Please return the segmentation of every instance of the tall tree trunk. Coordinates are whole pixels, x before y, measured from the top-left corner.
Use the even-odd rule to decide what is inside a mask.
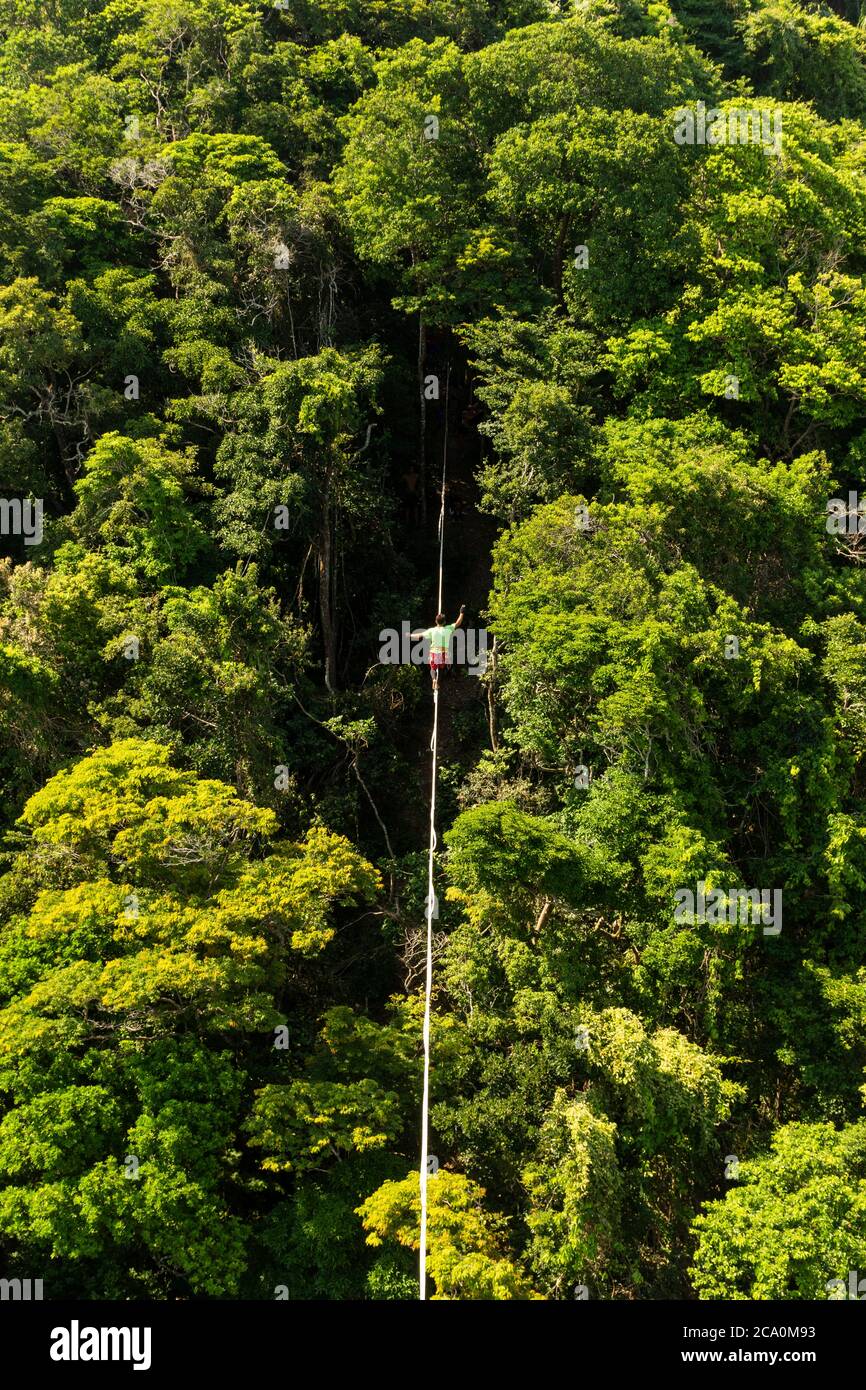
[[[426,400],[424,388],[424,363],[426,352],[426,329],[423,317],[423,311],[419,311],[418,355],[417,366],[420,412],[419,453],[418,462],[420,501],[420,518],[422,526],[426,523],[427,515],[426,480]]]
[[[492,751],[497,752],[499,747],[496,714],[496,691],[495,687],[496,677],[496,638],[494,637],[488,666],[489,676],[486,686],[489,731]]]
[[[572,228],[573,218],[567,214],[561,221],[554,249],[553,266],[554,288],[558,306],[561,310],[566,311],[563,285],[565,252],[566,243]]]
[[[325,661],[325,685],[332,694],[336,689],[336,625],[333,594],[333,542],[331,508],[327,505],[325,511],[318,550],[319,599]]]

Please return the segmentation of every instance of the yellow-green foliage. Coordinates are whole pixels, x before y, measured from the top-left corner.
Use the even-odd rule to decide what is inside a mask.
[[[483,1204],[484,1190],[463,1175],[442,1170],[428,1179],[428,1240],[427,1271],[435,1286],[434,1299],[529,1299],[536,1297],[527,1278],[507,1250],[508,1221],[502,1215],[488,1211]],[[400,1181],[389,1181],[372,1194],[358,1210],[368,1234],[367,1245],[380,1246],[389,1240],[411,1250],[419,1249],[420,1201],[420,1180],[417,1172]]]

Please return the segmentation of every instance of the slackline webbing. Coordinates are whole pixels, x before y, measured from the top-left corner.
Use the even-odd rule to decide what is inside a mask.
[[[420,1301],[426,1301],[427,1205],[429,1120],[430,1037],[433,961],[433,934],[432,923],[436,901],[434,893],[434,856],[437,843],[435,824],[437,772],[439,694],[438,675],[433,690],[434,710],[433,729],[430,747],[432,757],[429,851],[428,856],[428,889],[426,909],[426,953],[425,1002],[423,1028],[424,1071],[423,1075],[420,1176],[420,1216],[419,1295]],[[448,426],[448,399],[450,380],[450,363],[446,379],[443,456],[438,534],[439,549],[437,614],[443,611],[443,568]]]

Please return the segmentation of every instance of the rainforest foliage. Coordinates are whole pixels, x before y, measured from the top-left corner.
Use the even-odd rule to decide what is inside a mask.
[[[46,1297],[406,1299],[417,1292],[422,989],[431,698],[424,670],[379,662],[380,632],[434,618],[438,466],[447,433],[453,497],[446,525],[446,605],[496,641],[485,675],[443,679],[432,1081],[429,1276],[438,1299],[822,1298],[866,1263],[866,544],[855,497],[866,485],[866,31],[854,0],[188,0],[0,0],[0,783],[0,1261],[4,1274],[44,1278]],[[678,142],[676,114],[699,106],[750,138]],[[737,890],[782,894],[774,926],[724,910]],[[684,890],[716,905],[683,916]]]

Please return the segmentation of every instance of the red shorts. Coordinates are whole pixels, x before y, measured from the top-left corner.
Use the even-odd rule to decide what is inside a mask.
[[[431,651],[429,662],[431,670],[437,670],[442,668],[449,664],[449,657],[447,652],[443,651]]]

